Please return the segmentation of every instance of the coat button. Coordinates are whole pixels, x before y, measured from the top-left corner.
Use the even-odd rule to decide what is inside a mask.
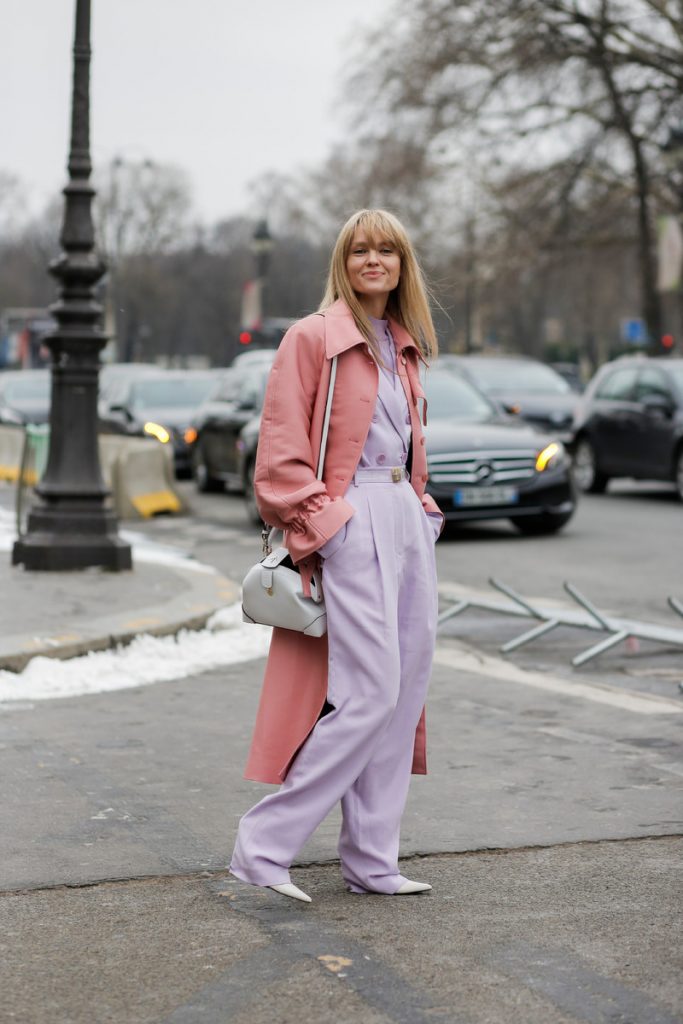
[[[425,482],[425,484],[428,480],[428,476],[427,475],[423,475],[422,478],[423,482]]]
[[[407,459],[407,457],[406,453],[401,453],[400,458],[401,463],[405,463]]]
[[[379,453],[376,459],[377,464],[382,465],[386,462],[386,455],[383,453]]]
[[[405,419],[406,424],[410,424],[411,422],[411,420],[410,413],[408,412]]]
[[[401,361],[403,365],[405,365],[407,364],[407,360],[405,356],[401,356]]]
[[[423,447],[425,444],[425,439],[426,438],[422,437],[420,439],[420,443]]]
[[[371,422],[376,423],[379,421],[379,418],[377,414],[376,413],[372,415]]]

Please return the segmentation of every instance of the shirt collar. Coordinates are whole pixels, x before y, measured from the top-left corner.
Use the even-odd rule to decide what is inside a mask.
[[[327,357],[331,358],[359,344],[367,344],[366,340],[359,330],[350,309],[342,299],[338,299],[330,306],[322,311],[325,319],[325,348]],[[419,348],[406,329],[393,318],[389,316],[388,324],[398,350],[414,349],[419,357],[423,358]]]

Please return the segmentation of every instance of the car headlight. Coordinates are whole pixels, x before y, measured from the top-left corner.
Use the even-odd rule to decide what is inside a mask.
[[[144,433],[153,437],[162,443],[166,443],[170,441],[171,436],[168,430],[161,425],[151,421],[144,423]]]
[[[538,472],[542,472],[550,468],[554,468],[564,461],[566,454],[564,446],[559,442],[553,441],[540,451],[536,458],[535,467]]]

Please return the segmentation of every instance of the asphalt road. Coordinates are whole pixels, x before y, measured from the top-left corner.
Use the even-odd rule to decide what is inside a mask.
[[[613,653],[577,674],[565,665],[577,639],[562,635],[503,660],[496,647],[519,623],[469,611],[440,634],[428,710],[430,774],[413,782],[403,830],[404,874],[433,882],[433,893],[412,898],[354,897],[344,891],[334,859],[338,818],[330,817],[303,852],[292,878],[315,897],[309,908],[234,881],[225,872],[237,818],[265,789],[240,778],[264,666],[258,661],[155,686],[0,709],[3,784],[0,816],[0,1020],[33,1024],[261,1024],[389,1024],[572,1024],[675,1024],[683,1020],[680,894],[683,766],[681,656],[671,650]],[[679,590],[681,506],[668,496],[635,491],[587,499],[565,534],[537,541],[521,537],[504,525],[448,536],[437,547],[440,582],[482,587],[494,573],[530,595],[551,597],[567,576],[596,601],[624,615],[667,619],[662,597]],[[135,529],[181,547],[238,581],[259,552],[258,532],[248,526],[238,497],[193,496],[194,516],[135,525]]]

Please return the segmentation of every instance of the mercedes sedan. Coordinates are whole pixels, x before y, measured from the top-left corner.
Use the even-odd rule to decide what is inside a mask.
[[[428,423],[426,437],[429,478],[427,490],[433,497],[450,523],[508,518],[521,533],[544,534],[556,532],[568,522],[575,511],[576,499],[569,458],[562,443],[551,434],[542,434],[524,422],[502,415],[489,399],[464,378],[447,371],[429,370],[425,385],[428,402]]]

